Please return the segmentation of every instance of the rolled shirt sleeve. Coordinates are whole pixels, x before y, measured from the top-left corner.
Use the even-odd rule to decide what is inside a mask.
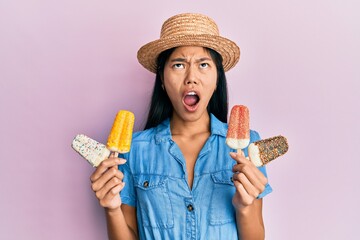
[[[124,175],[123,182],[126,184],[120,193],[120,196],[123,204],[126,204],[135,207],[136,205],[136,195],[134,189],[134,185],[133,176],[130,169],[128,162],[124,163],[126,164],[120,165],[119,164],[119,169],[123,174]],[[121,158],[123,158],[128,160],[129,156],[129,154],[124,154],[126,155],[121,155]]]

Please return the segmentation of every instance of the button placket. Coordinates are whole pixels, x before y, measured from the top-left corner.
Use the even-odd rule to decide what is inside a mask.
[[[187,218],[186,225],[186,231],[187,239],[196,239],[196,210],[195,212],[196,207],[195,207],[193,202],[191,198],[187,198],[186,200],[185,198],[186,215],[186,220]]]

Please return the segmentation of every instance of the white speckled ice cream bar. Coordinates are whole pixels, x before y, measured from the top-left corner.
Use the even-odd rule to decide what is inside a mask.
[[[96,167],[104,160],[109,157],[110,153],[110,152],[106,147],[104,144],[100,143],[95,140],[90,138],[83,134],[80,134],[76,135],[72,142],[72,148],[77,152],[85,159],[94,167]]]

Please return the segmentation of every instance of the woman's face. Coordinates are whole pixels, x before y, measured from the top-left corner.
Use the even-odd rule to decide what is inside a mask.
[[[174,50],[165,64],[164,71],[164,76],[163,83],[166,91],[172,103],[174,109],[174,113],[184,121],[196,121],[207,114],[207,106],[216,88],[217,78],[217,70],[216,65],[208,51],[202,47],[193,47],[188,46],[184,47],[179,47]]]

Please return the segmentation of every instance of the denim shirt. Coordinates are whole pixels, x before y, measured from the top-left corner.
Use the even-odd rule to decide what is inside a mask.
[[[227,129],[227,124],[220,122],[215,116],[211,115],[211,134],[200,152],[195,164],[192,190],[189,186],[185,160],[181,151],[177,145],[172,139],[169,118],[154,128],[134,133],[131,151],[121,157],[127,159],[127,163],[118,167],[124,174],[125,187],[120,193],[123,204],[136,207],[137,221],[140,239],[197,239],[215,240],[224,239],[228,240],[238,239],[235,212],[232,201],[235,190],[232,180],[232,168],[236,162],[230,157],[229,152],[234,151],[225,144]],[[259,140],[259,134],[251,130],[250,137],[251,142]],[[267,185],[265,191],[259,195],[260,199],[273,190]],[[260,167],[261,172],[266,176],[266,167]],[[247,148],[244,153],[247,157]]]

